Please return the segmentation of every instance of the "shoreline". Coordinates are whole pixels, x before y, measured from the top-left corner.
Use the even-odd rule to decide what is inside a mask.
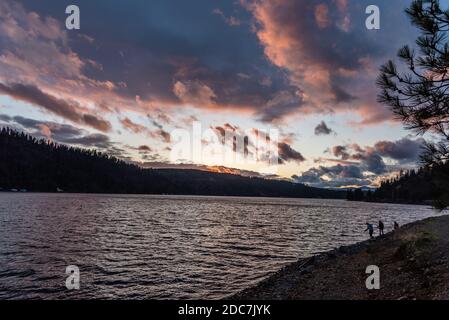
[[[449,216],[440,216],[417,221],[403,226],[399,229],[373,239],[342,247],[310,257],[301,259],[284,267],[252,287],[243,290],[226,298],[232,300],[378,300],[449,299]],[[378,265],[380,272],[380,290],[368,290],[365,283],[368,276],[365,269],[370,265]]]

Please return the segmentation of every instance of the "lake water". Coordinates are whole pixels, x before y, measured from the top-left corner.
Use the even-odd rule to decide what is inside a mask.
[[[367,239],[365,221],[376,222],[380,217],[385,221],[387,231],[391,230],[394,219],[402,224],[435,215],[434,211],[425,206],[361,203],[338,200],[170,196],[0,193],[0,299],[170,299],[222,298],[254,284],[286,264],[315,253]],[[70,291],[65,288],[65,270],[68,265],[76,265],[80,268],[81,290]]]

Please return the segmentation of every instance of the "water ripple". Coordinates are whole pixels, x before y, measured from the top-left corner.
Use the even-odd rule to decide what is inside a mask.
[[[376,222],[380,217],[391,230],[394,219],[402,224],[436,214],[426,206],[356,203],[334,200],[279,199],[257,198],[113,195],[51,194],[16,194],[0,193],[0,299],[174,299],[223,298],[255,283],[286,264],[300,258],[365,239],[364,226],[366,221]],[[77,265],[81,273],[81,290],[68,291],[65,287],[67,265]]]

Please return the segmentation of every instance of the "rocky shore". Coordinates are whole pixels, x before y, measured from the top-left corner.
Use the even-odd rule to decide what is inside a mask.
[[[349,246],[342,247],[316,256],[300,260],[285,267],[254,287],[245,290],[231,297],[230,300],[265,300],[269,299],[280,300],[319,300],[323,299],[378,300],[449,299],[449,216],[441,216],[420,221],[403,226],[398,230],[377,238]],[[380,290],[367,290],[366,281],[369,275],[365,269],[370,265],[377,265],[380,270]]]

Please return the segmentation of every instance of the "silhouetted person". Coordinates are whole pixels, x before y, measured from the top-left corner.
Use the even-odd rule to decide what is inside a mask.
[[[399,229],[399,225],[395,220],[394,222],[394,230],[395,230]]]
[[[366,223],[367,227],[367,230],[366,228],[365,232],[368,231],[369,231],[370,238],[374,238],[373,237],[374,228],[372,224],[368,223]]]
[[[379,219],[378,227],[379,231],[379,235],[384,235],[384,223],[380,220]]]

